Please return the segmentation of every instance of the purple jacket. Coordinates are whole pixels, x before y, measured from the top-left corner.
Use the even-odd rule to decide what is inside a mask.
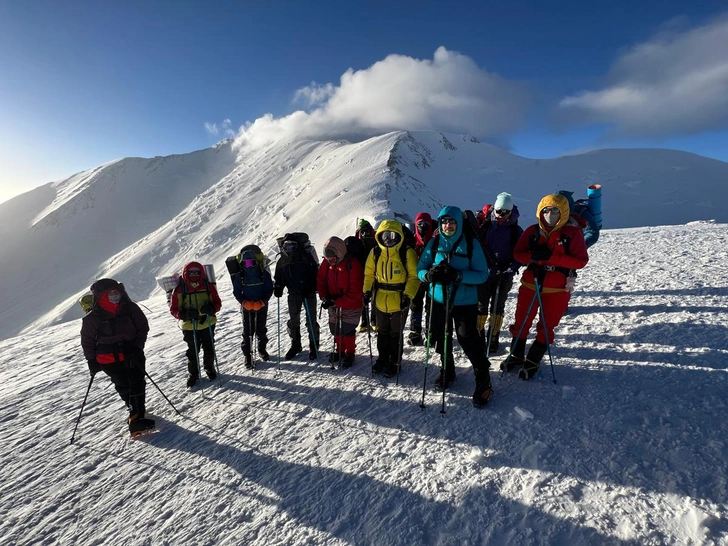
[[[493,210],[481,229],[485,235],[485,243],[495,257],[497,262],[496,267],[501,273],[509,269],[514,272],[522,265],[513,258],[513,250],[524,230],[518,224],[519,213],[518,208],[514,205],[511,215],[500,225]]]

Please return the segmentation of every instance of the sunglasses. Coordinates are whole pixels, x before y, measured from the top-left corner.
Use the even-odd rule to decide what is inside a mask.
[[[444,225],[447,224],[453,224],[457,225],[457,220],[451,217],[443,217],[442,219],[441,217],[440,223]]]
[[[244,259],[243,262],[242,262],[245,268],[249,268],[253,267],[257,265],[257,260],[253,259]]]
[[[542,213],[545,214],[560,214],[560,209],[557,207],[546,207],[542,209]]]
[[[188,269],[188,274],[192,276],[197,276],[201,275],[201,270],[199,269],[190,269],[189,271]]]
[[[499,216],[507,216],[511,214],[511,210],[507,209],[497,209],[499,210],[495,210],[495,214]]]

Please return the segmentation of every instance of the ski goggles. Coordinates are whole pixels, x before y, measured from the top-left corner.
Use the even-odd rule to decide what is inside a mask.
[[[449,224],[453,224],[457,225],[457,220],[454,218],[448,216],[444,217],[443,216],[440,220],[441,225]]]
[[[494,211],[497,216],[507,216],[511,214],[511,210],[507,209],[499,209]]]
[[[284,252],[291,252],[295,251],[298,247],[298,243],[294,241],[285,241],[283,244],[282,248]]]
[[[555,207],[544,207],[541,211],[544,215],[559,214],[560,216],[560,210],[559,208],[554,206]]]
[[[247,268],[251,268],[256,266],[257,264],[257,260],[253,259],[243,259],[242,262],[243,267]]]
[[[381,239],[383,244],[388,247],[393,246],[399,241],[399,233],[392,231],[384,231],[381,235]]]

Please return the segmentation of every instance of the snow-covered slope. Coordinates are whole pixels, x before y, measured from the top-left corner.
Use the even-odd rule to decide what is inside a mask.
[[[728,220],[728,211],[721,205],[728,200],[728,164],[685,153],[660,150],[607,150],[549,160],[529,160],[466,136],[429,132],[395,132],[357,143],[305,140],[272,143],[260,149],[235,151],[229,141],[195,153],[147,160],[135,158],[116,161],[33,191],[0,205],[0,279],[0,339],[81,316],[76,301],[94,280],[104,275],[121,279],[135,298],[148,298],[156,289],[154,277],[178,271],[186,260],[196,259],[213,264],[222,275],[224,259],[252,241],[270,250],[276,237],[288,231],[307,231],[319,247],[331,233],[353,234],[359,216],[375,221],[393,215],[406,220],[423,210],[435,213],[448,202],[476,210],[504,190],[512,192],[521,210],[524,225],[530,222],[539,198],[564,187],[584,197],[587,184],[600,182],[604,187],[604,221],[606,227],[670,224],[702,219]]]
[[[555,385],[548,365],[529,383],[495,372],[503,354],[492,358],[495,394],[486,410],[475,410],[469,400],[475,383],[467,360],[456,345],[457,382],[445,398],[445,416],[440,415],[442,396],[429,388],[421,411],[425,350],[406,347],[400,382],[371,377],[366,335],[359,334],[357,363],[346,373],[297,361],[271,362],[250,373],[243,368],[239,344],[241,327],[228,276],[222,274],[218,283],[224,302],[216,338],[223,384],[204,382],[204,392],[186,392],[184,345],[161,292],[143,303],[149,310],[148,373],[182,413],[179,418],[152,384],[147,385],[148,405],[162,432],[135,442],[125,438],[125,411],[103,373],[94,380],[73,447],[68,444],[89,379],[78,341],[79,320],[0,342],[0,413],[4,431],[0,437],[0,544],[149,545],[316,544],[429,545],[494,544],[524,545],[723,545],[728,543],[728,329],[724,315],[728,304],[728,232],[725,225],[694,223],[684,226],[605,230],[579,280],[570,312],[559,325],[554,353]],[[269,316],[270,353],[277,354],[276,300]],[[505,317],[513,319],[514,297],[509,298]],[[345,235],[343,224],[325,233]],[[304,194],[311,189],[295,186],[287,191]],[[323,334],[324,352],[329,350],[330,336]],[[429,368],[428,384],[437,371]]]

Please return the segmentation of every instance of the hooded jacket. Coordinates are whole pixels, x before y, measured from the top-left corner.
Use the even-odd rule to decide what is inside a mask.
[[[420,257],[426,245],[432,238],[434,236],[435,228],[430,214],[425,212],[421,212],[416,215],[415,222],[415,237],[416,241],[415,248],[418,258]],[[419,232],[417,225],[423,221],[427,223],[428,228],[423,237]]]
[[[85,358],[103,364],[125,361],[128,357],[127,351],[140,351],[144,349],[149,329],[148,321],[139,306],[128,297],[123,285],[112,279],[102,279],[93,284],[91,290],[94,295],[94,305],[92,310],[82,318],[81,343]],[[118,304],[114,304],[108,300],[108,290],[117,289],[121,292],[121,298]]]
[[[331,264],[325,257],[318,271],[317,280],[317,285],[319,297],[323,301],[329,298],[333,299],[336,307],[343,309],[361,309],[363,305],[363,269],[359,260],[347,255],[345,242],[338,237],[331,237],[324,245],[324,257],[327,249],[333,249],[336,255],[336,264]]]
[[[521,284],[535,291],[534,279],[539,275],[542,291],[546,293],[566,291],[566,283],[568,276],[568,270],[582,269],[588,262],[588,256],[582,229],[586,225],[584,220],[577,216],[570,216],[568,200],[562,195],[549,195],[540,200],[536,213],[539,223],[528,227],[519,240],[514,251],[514,257],[521,263],[528,266],[521,278]],[[544,207],[559,207],[560,217],[556,225],[552,228],[547,225],[541,212]],[[553,252],[549,259],[536,262],[532,261],[532,252],[536,246],[546,246]]]
[[[197,330],[206,329],[211,325],[216,325],[216,317],[204,314],[201,309],[205,305],[211,302],[216,314],[221,308],[221,301],[215,285],[207,281],[205,268],[198,262],[189,262],[184,268],[180,282],[171,295],[170,313],[176,318],[182,320],[182,312],[191,309],[196,309],[200,316],[195,322]],[[189,278],[189,269],[201,269],[201,276],[199,282],[193,283]],[[184,330],[193,330],[193,324],[191,320],[184,320],[181,327]]]
[[[452,305],[474,305],[478,302],[477,287],[488,279],[488,268],[482,248],[476,239],[473,240],[471,260],[468,259],[468,244],[463,231],[464,218],[460,208],[452,206],[446,206],[440,212],[438,216],[439,235],[428,243],[420,258],[417,269],[419,279],[424,282],[427,271],[435,265],[445,261],[462,273],[462,279],[460,283],[448,286],[448,297],[452,298],[453,290],[455,295],[450,301]],[[452,236],[447,236],[442,229],[441,219],[447,216],[457,219],[457,230]],[[442,284],[437,283],[430,286],[429,293],[439,303],[445,303],[445,296]],[[437,247],[433,246],[438,243]]]
[[[401,294],[403,293],[411,299],[415,296],[420,284],[417,274],[417,256],[414,249],[408,248],[406,252],[406,264],[403,264],[400,255],[400,248],[404,243],[404,236],[401,223],[397,220],[389,219],[381,222],[377,230],[375,238],[381,252],[377,259],[374,252],[370,252],[366,263],[364,275],[364,292],[370,291],[374,292],[374,303],[376,308],[385,313],[393,313],[402,310],[401,303]],[[387,247],[382,243],[381,234],[386,231],[392,231],[398,233],[400,238],[399,242],[392,247]]]

